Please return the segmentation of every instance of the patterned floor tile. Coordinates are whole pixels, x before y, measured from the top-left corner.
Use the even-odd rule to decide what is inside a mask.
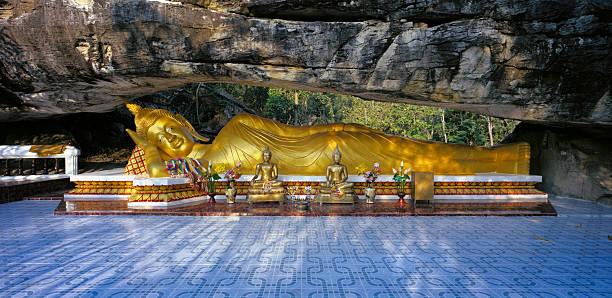
[[[133,297],[474,297],[612,297],[612,245],[607,235],[612,235],[612,208],[565,198],[551,198],[559,213],[558,217],[442,217],[373,218],[329,217],[204,217],[52,216],[58,201],[24,201],[0,205],[0,296]]]

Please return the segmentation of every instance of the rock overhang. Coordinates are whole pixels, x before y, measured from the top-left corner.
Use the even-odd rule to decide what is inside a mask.
[[[607,125],[612,124],[612,100],[610,96],[610,16],[612,6],[604,1],[577,1],[572,3],[531,0],[513,6],[503,1],[490,1],[475,4],[470,1],[416,1],[410,5],[399,5],[397,1],[198,1],[138,1],[41,0],[28,2],[4,1],[7,13],[0,15],[0,37],[4,51],[0,55],[0,91],[5,99],[0,104],[0,121],[28,118],[41,118],[77,112],[101,112],[111,110],[121,104],[121,97],[134,97],[181,86],[190,82],[232,82],[349,94],[368,99],[447,107],[500,117],[551,123],[583,124],[596,123]],[[334,19],[325,14],[324,9],[334,15],[345,13],[351,17]],[[299,11],[311,11],[306,19],[297,18]],[[293,11],[294,17],[285,15],[281,11]]]

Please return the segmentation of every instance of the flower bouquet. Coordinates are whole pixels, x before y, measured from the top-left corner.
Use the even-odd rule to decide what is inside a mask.
[[[305,186],[304,189],[306,193],[306,197],[305,199],[306,201],[310,201],[315,197],[311,197],[312,187],[313,186]]]
[[[224,178],[233,185],[234,180],[235,181],[241,177],[241,173],[239,171],[240,166],[241,168],[242,163],[240,162],[238,162],[235,167],[228,170],[224,172]]]
[[[374,163],[373,168],[362,173],[361,173],[366,180],[366,181],[368,184],[369,185],[377,180],[377,179],[381,173],[381,171],[379,163]]]
[[[209,161],[209,165],[202,180],[200,182],[205,185],[205,189],[209,196],[213,196],[213,202],[214,200],[214,196],[216,189],[215,185],[217,180],[221,179],[220,175],[217,173],[225,171],[225,165],[221,163],[216,165],[213,169],[212,162]]]
[[[404,165],[402,160],[398,171],[394,168],[392,168],[394,175],[393,179],[397,182],[399,201],[398,199],[398,204],[402,205],[406,204],[403,198],[406,194],[405,189],[406,181],[410,182],[410,176],[409,174],[412,168],[404,169]]]
[[[375,198],[376,194],[376,189],[373,188],[373,184],[378,178],[381,173],[380,164],[375,162],[372,169],[368,170],[365,166],[361,167],[358,173],[364,177],[367,184],[367,187],[363,190],[366,197],[366,203],[370,204],[374,203]]]
[[[286,188],[290,196],[290,198],[289,198],[292,204],[294,204],[297,199],[296,196],[297,191],[299,190],[299,186],[287,186]]]
[[[402,160],[399,169],[399,171],[396,171],[395,168],[392,168],[394,175],[393,179],[398,183],[398,193],[404,193],[405,195],[405,187],[406,181],[410,182],[410,177],[409,173],[411,170],[411,168],[405,169],[404,171],[404,167],[403,162]]]
[[[224,177],[228,182],[228,186],[225,193],[227,202],[229,204],[231,204],[235,203],[236,195],[237,194],[237,190],[234,185],[234,182],[241,177],[241,172],[240,174],[239,169],[243,163],[239,162],[235,165],[235,167],[225,171],[223,175],[224,175]]]

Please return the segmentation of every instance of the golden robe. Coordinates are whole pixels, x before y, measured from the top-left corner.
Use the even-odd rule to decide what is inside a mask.
[[[220,132],[211,144],[205,146],[205,152],[201,158],[217,163],[224,163],[228,166],[233,166],[239,161],[243,163],[242,170],[243,174],[254,174],[255,166],[260,162],[261,152],[267,145],[273,155],[272,162],[278,163],[279,175],[325,175],[325,170],[328,165],[333,163],[332,154],[337,143],[342,154],[342,163],[346,165],[350,175],[356,175],[355,168],[361,164],[371,167],[375,162],[379,163],[383,174],[392,174],[392,167],[397,169],[402,159],[406,168],[410,168],[414,171],[432,172],[436,175],[467,175],[490,172],[529,175],[529,143],[520,143],[508,144],[491,147],[481,147],[420,140],[389,135],[362,125],[341,123],[303,127],[290,126],[249,114],[239,114],[233,118]]]

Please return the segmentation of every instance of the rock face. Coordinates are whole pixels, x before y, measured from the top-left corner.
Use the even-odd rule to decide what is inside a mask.
[[[612,159],[609,154],[612,147],[612,138],[609,132],[609,128],[603,127],[573,127],[575,128],[545,126],[522,122],[507,140],[509,142],[525,141],[530,143],[531,149],[531,162],[530,169],[533,174],[543,175],[543,182],[541,186],[545,191],[559,195],[564,195],[583,198],[600,202],[605,204],[612,205]]]
[[[450,107],[494,116],[543,122],[612,124],[612,100],[610,95],[611,59],[612,2],[605,0],[562,0],[484,1],[458,0],[417,1],[373,0],[352,1],[278,0],[188,0],[183,2],[132,0],[0,0],[0,121],[45,117],[66,113],[108,111],[121,104],[120,97],[132,98],[200,81],[222,81],[344,93],[371,99]]]
[[[81,158],[88,159],[93,156],[102,154],[106,155],[126,151],[127,155],[119,156],[125,160],[114,159],[126,163],[134,146],[134,142],[125,131],[126,127],[135,131],[134,118],[128,108],[122,107],[108,113],[84,113],[65,115],[61,117],[49,119],[33,119],[22,121],[0,123],[0,144],[19,145],[28,145],[35,144],[46,145],[71,143],[81,150]],[[182,88],[158,93],[133,99],[134,102],[144,107],[160,108],[184,115],[200,134],[212,139],[231,118],[240,113],[258,114],[224,91],[202,85],[198,93],[198,99],[194,100],[193,92],[187,88]],[[196,102],[200,108],[196,110]]]

